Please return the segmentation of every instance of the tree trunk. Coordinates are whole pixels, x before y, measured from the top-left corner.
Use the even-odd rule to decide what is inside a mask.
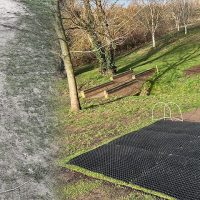
[[[116,74],[116,69],[115,62],[114,53],[113,44],[108,38],[107,43],[106,52],[107,68],[107,73],[110,74]]]
[[[96,26],[95,17],[94,17],[90,3],[91,3],[90,0],[83,0],[83,3],[85,12],[85,16],[87,20],[87,25],[86,27],[89,38],[90,41],[94,49],[96,57],[100,65],[100,72],[104,75],[106,70],[107,64],[105,49],[102,44],[102,42],[99,37],[96,30],[97,27]]]
[[[65,32],[62,22],[61,12],[60,9],[59,0],[57,0],[57,12],[55,15],[55,24],[54,24],[56,32],[58,37],[61,50],[62,54],[62,57],[67,75],[69,88],[70,97],[71,105],[71,110],[76,112],[80,110],[81,109],[80,102],[78,96],[77,86],[73,68],[71,57],[69,50],[69,49]]]
[[[187,26],[187,24],[184,24],[185,31],[185,35],[187,35],[188,31]]]
[[[180,25],[178,23],[177,28],[178,32],[180,32]]]
[[[107,64],[105,52],[105,49],[101,43],[98,39],[98,37],[95,33],[91,32],[88,33],[89,39],[95,51],[95,54],[100,66],[100,69],[102,70],[100,70],[103,75],[104,73],[104,72],[106,69]]]
[[[178,20],[176,22],[176,26],[178,33],[180,30],[180,24]]]
[[[156,46],[155,33],[156,32],[152,32],[152,43],[154,49]]]
[[[97,14],[99,22],[101,25],[102,31],[105,35],[105,39],[106,45],[105,52],[107,64],[107,72],[109,73],[111,72],[112,74],[116,73],[115,58],[113,45],[114,45],[112,37],[110,31],[109,23],[108,22],[105,11],[102,5],[102,0],[95,0],[97,8]]]

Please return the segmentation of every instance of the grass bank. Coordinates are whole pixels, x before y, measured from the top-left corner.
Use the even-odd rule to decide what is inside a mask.
[[[83,110],[78,114],[70,113],[67,87],[67,80],[58,80],[58,86],[60,97],[60,105],[58,111],[58,115],[61,122],[63,133],[60,138],[62,144],[61,159],[62,160],[81,151],[86,151],[114,138],[121,136],[130,132],[141,128],[151,123],[151,111],[156,102],[173,102],[178,104],[184,112],[200,107],[200,76],[185,77],[184,70],[200,64],[200,27],[195,27],[190,30],[189,35],[185,36],[184,33],[172,33],[162,38],[158,41],[156,49],[151,49],[151,43],[125,56],[118,59],[116,63],[120,73],[131,68],[138,72],[158,66],[159,72],[159,76],[153,84],[152,93],[150,96],[141,97],[132,96],[121,98],[113,98],[106,100],[87,100],[81,99],[81,102]],[[156,198],[115,184],[111,184],[101,180],[96,180],[67,170],[64,174],[67,184],[62,187],[61,191],[63,198],[74,199],[115,199],[119,200],[140,199],[154,199]],[[98,73],[98,69],[94,69],[89,66],[77,72],[77,80],[79,89],[85,89],[108,81],[109,77],[103,77]],[[174,109],[174,113],[178,112]]]

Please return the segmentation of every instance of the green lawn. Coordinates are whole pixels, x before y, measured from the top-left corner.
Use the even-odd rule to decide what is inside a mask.
[[[58,111],[58,115],[61,122],[62,132],[60,135],[60,141],[62,146],[60,160],[64,160],[69,156],[73,155],[81,151],[86,151],[114,138],[128,133],[143,127],[151,123],[151,111],[156,102],[174,102],[178,104],[184,112],[200,107],[200,76],[184,77],[184,70],[196,65],[200,65],[200,27],[195,27],[190,30],[189,35],[185,36],[183,33],[167,35],[158,41],[158,48],[152,49],[150,43],[128,55],[122,57],[117,60],[117,65],[120,73],[131,68],[138,72],[158,66],[159,74],[153,86],[152,92],[150,96],[131,96],[118,99],[114,98],[106,100],[87,100],[81,99],[81,103],[83,109],[80,113],[76,114],[69,112],[69,101],[66,80],[58,80],[58,86],[60,99]],[[78,174],[78,178],[71,178],[69,184],[61,186],[61,192],[65,199],[101,199],[114,199],[118,200],[143,199],[155,199],[155,197],[131,190],[131,189],[104,181],[86,177]],[[98,69],[94,69],[90,66],[77,70],[77,76],[78,88],[83,89],[88,88],[108,81],[110,77],[103,77],[98,73]],[[73,172],[68,172],[70,178]],[[177,113],[176,109],[173,113]]]

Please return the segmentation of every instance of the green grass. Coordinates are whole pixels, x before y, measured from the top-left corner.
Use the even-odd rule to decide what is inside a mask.
[[[184,70],[200,64],[200,27],[195,27],[190,30],[189,35],[185,36],[183,33],[175,34],[170,34],[162,38],[157,42],[158,46],[156,49],[152,49],[150,43],[136,51],[117,60],[117,65],[120,73],[131,68],[138,72],[157,66],[159,70],[159,74],[153,85],[152,92],[150,96],[141,97],[132,96],[121,98],[113,98],[106,100],[87,100],[81,99],[81,103],[83,109],[80,113],[76,114],[69,112],[69,104],[66,80],[60,80],[58,83],[58,88],[60,92],[60,105],[58,111],[58,115],[60,119],[63,133],[59,136],[63,147],[61,151],[60,160],[65,160],[68,156],[72,156],[96,147],[101,144],[128,133],[131,131],[139,129],[151,123],[151,111],[156,102],[173,102],[178,104],[184,112],[200,107],[200,76],[184,77]],[[84,199],[91,199],[96,191],[100,195],[102,195],[102,199],[149,199],[155,198],[149,195],[131,190],[131,191],[124,187],[119,188],[115,185],[105,185],[109,183],[103,181],[96,188],[96,180],[83,177],[68,183],[69,190],[62,191],[65,195],[73,199],[76,194],[74,191],[80,181],[88,182],[89,185],[94,184],[94,189],[90,190],[82,188],[84,194],[78,195],[80,199],[84,196]],[[84,89],[109,81],[109,77],[103,77],[98,73],[98,69],[89,68],[84,68],[83,73],[78,73],[77,80],[79,88]],[[156,111],[156,115],[161,115],[161,107]],[[174,115],[178,113],[178,109],[173,109]],[[86,173],[92,176],[92,173]]]
[[[65,196],[75,199],[77,199],[79,197],[84,195],[101,186],[102,181],[97,181],[99,180],[93,181],[79,180],[79,181],[74,184],[75,185],[66,186],[64,189],[64,193],[66,194]]]

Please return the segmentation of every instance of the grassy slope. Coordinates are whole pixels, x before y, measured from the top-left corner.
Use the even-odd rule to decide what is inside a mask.
[[[118,137],[127,133],[145,126],[151,122],[151,112],[153,105],[157,102],[174,102],[178,104],[184,112],[195,108],[200,107],[200,76],[196,76],[189,78],[184,77],[184,69],[200,64],[200,26],[190,30],[190,34],[186,37],[183,33],[177,34],[172,34],[164,37],[159,40],[157,49],[153,50],[150,44],[130,54],[118,59],[117,63],[120,73],[132,67],[137,72],[157,66],[161,74],[159,78],[154,84],[151,96],[145,97],[138,97],[132,96],[119,99],[115,98],[107,100],[95,100],[91,101],[81,100],[83,110],[78,114],[73,114],[68,112],[69,107],[67,99],[66,84],[66,80],[59,81],[58,85],[61,96],[61,105],[58,111],[59,116],[62,120],[63,134],[61,138],[63,146],[62,154],[61,158],[65,158],[81,150],[87,150],[115,137]],[[64,195],[69,197],[69,199],[95,199],[97,194],[102,199],[154,199],[152,196],[146,195],[101,181],[81,177],[71,181],[63,191]],[[78,84],[81,89],[96,85],[109,79],[98,74],[98,69],[91,69],[83,73],[77,72],[77,78]],[[79,192],[74,188],[79,188]]]

